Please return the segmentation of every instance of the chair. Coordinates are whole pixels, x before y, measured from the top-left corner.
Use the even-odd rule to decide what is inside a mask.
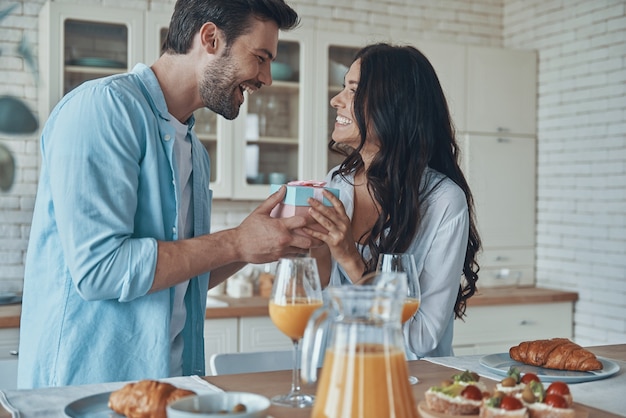
[[[221,353],[213,354],[210,358],[210,370],[212,375],[233,374],[270,371],[283,370],[291,370],[293,367],[293,350],[283,350],[279,351],[261,351],[253,352]]]

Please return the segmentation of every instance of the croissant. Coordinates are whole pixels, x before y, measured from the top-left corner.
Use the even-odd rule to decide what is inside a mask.
[[[179,388],[168,383],[152,380],[142,380],[135,383],[129,383],[117,391],[112,392],[109,398],[108,407],[117,413],[125,416],[128,418],[166,418],[166,405],[174,401],[187,396],[195,395],[195,392]]]
[[[526,364],[548,368],[573,371],[586,371],[599,370],[603,368],[602,364],[593,353],[585,349],[566,338],[552,338],[554,339],[528,341],[523,342],[516,346],[510,348],[509,354],[512,359]]]

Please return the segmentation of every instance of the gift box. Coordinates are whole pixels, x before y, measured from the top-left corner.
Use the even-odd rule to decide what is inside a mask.
[[[275,217],[290,217],[296,215],[305,217],[309,217],[308,212],[309,205],[307,201],[310,197],[322,202],[325,206],[332,206],[331,202],[323,196],[323,190],[327,190],[339,199],[339,189],[327,187],[325,187],[326,182],[320,181],[293,181],[286,184],[287,189],[285,199],[273,209],[270,216]],[[271,193],[275,192],[283,185],[275,184],[271,184],[270,189]],[[311,227],[315,229],[320,229],[316,222],[312,221]]]

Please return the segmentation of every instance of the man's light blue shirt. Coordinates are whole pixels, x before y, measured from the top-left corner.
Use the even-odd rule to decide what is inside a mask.
[[[175,135],[163,94],[155,75],[149,67],[139,63],[131,72],[84,83],[63,98],[50,115],[41,135],[41,171],[26,261],[20,337],[18,388],[70,385],[167,377],[169,373],[170,338],[169,331],[174,288],[148,294],[153,282],[157,258],[157,240],[172,241],[178,238],[178,208],[173,147]],[[185,298],[187,317],[184,330],[183,374],[204,375],[204,347],[203,330],[209,274],[191,279]],[[194,236],[210,233],[211,201],[209,156],[192,131]]]

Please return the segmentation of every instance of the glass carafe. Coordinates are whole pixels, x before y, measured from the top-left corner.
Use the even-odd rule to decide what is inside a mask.
[[[302,343],[302,377],[305,382],[317,382],[317,367],[323,354],[323,365],[317,387],[316,397],[311,418],[418,418],[418,413],[409,380],[400,316],[406,291],[406,279],[404,273],[375,273],[387,276],[384,280],[373,280],[377,285],[359,285],[328,288],[329,303],[314,313],[308,323]]]

